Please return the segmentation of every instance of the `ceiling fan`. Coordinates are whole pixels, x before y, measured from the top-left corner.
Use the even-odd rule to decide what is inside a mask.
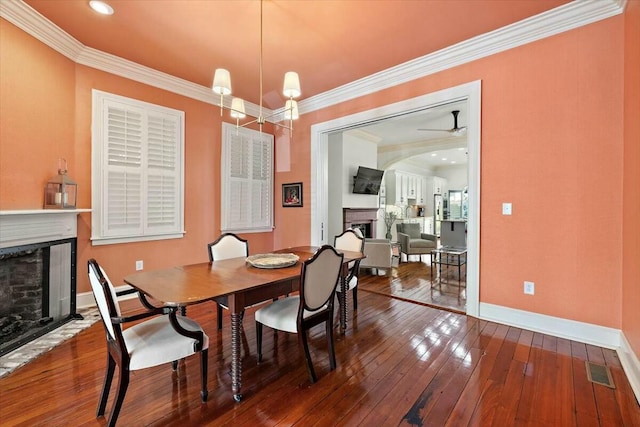
[[[449,129],[429,129],[421,128],[416,130],[421,131],[438,131],[447,132],[453,135],[460,135],[465,132],[467,127],[465,126],[459,127],[458,124],[458,114],[461,112],[458,110],[451,111],[453,112],[452,113],[454,118],[454,124],[453,128]]]

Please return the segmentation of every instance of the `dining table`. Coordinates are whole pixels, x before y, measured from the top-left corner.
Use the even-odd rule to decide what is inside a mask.
[[[297,246],[278,250],[273,252],[279,254],[294,254],[299,258],[299,262],[282,268],[259,268],[249,263],[245,257],[240,257],[135,273],[125,277],[123,281],[142,294],[169,307],[179,308],[227,296],[231,321],[231,385],[234,400],[239,403],[242,399],[241,327],[244,309],[254,304],[289,294],[298,290],[301,270],[301,262],[312,257],[319,247],[311,246]],[[344,255],[340,278],[340,332],[344,335],[347,325],[347,286],[346,279],[349,273],[349,263],[366,257],[362,252],[336,250]]]

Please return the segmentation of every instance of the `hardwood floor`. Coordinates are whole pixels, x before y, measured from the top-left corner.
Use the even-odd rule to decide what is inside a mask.
[[[257,426],[270,425],[331,426],[335,425],[390,426],[404,425],[497,426],[525,425],[566,426],[640,426],[640,409],[614,351],[481,320],[374,293],[360,290],[358,314],[350,313],[347,335],[336,334],[337,369],[330,372],[323,326],[312,329],[310,336],[311,353],[319,380],[311,385],[297,336],[264,331],[264,362],[256,364],[254,308],[248,309],[244,319],[243,364],[243,401],[235,404],[231,396],[229,316],[225,309],[224,330],[216,331],[215,306],[212,302],[190,307],[189,315],[200,321],[210,338],[209,363],[209,402],[200,402],[199,360],[196,356],[180,362],[177,373],[173,373],[169,365],[133,372],[119,420],[120,426]],[[106,425],[105,418],[94,418],[107,359],[102,324],[96,324],[27,365],[0,379],[0,423],[4,426],[33,426]],[[588,382],[585,365],[586,359],[610,367],[616,389]],[[407,289],[420,279],[401,273],[398,278]],[[138,307],[136,300],[123,302],[123,309],[128,312]],[[382,276],[370,280],[386,281]]]
[[[408,262],[402,262],[398,268],[393,268],[386,272],[386,276],[376,276],[383,274],[384,270],[378,272],[373,269],[361,269],[360,276],[360,289],[408,301],[465,314],[466,310],[466,266],[463,266],[461,281],[458,283],[458,274],[455,268],[443,269],[441,281],[434,272],[434,280],[431,279],[431,266],[425,262],[429,256],[423,256],[419,262],[416,256],[412,256],[412,260]]]

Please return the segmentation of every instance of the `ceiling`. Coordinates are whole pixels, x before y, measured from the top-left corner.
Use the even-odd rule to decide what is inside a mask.
[[[298,1],[288,0],[264,0],[263,4],[263,53],[264,105],[272,110],[282,107],[285,99],[281,93],[284,73],[293,70],[299,73],[303,99],[319,94],[383,70],[568,3],[570,0],[431,0],[427,1],[395,0],[358,1],[351,0]],[[211,87],[215,68],[225,68],[230,70],[234,95],[256,104],[259,100],[260,4],[258,0],[105,0],[116,10],[112,16],[99,15],[88,6],[88,0],[23,0],[30,6],[86,46],[100,50],[206,87]]]
[[[444,48],[566,4],[570,0],[430,0],[426,1],[400,0],[326,0],[322,1],[258,0],[106,0],[116,12],[110,16],[99,15],[88,6],[88,0],[23,0],[27,4],[84,45],[134,62],[205,87],[211,87],[215,68],[227,68],[231,74],[233,94],[255,104],[259,104],[260,10],[262,4],[263,34],[263,105],[271,110],[283,107],[285,99],[281,93],[284,73],[293,70],[299,73],[302,90],[300,100],[314,96]],[[450,141],[452,149],[433,157],[429,154],[420,157],[420,161],[437,168],[454,160],[459,164],[466,161],[466,151],[456,149],[466,145],[466,138],[452,136],[445,132],[418,132],[418,128],[450,129],[453,125],[452,109],[460,110],[459,122],[462,127],[466,122],[466,102],[446,105],[361,127],[359,131],[379,144],[380,150],[400,149],[407,144]]]

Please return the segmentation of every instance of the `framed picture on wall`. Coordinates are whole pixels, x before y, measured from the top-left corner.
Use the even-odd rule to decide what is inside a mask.
[[[282,184],[282,207],[303,207],[303,186],[302,182],[296,183]]]

